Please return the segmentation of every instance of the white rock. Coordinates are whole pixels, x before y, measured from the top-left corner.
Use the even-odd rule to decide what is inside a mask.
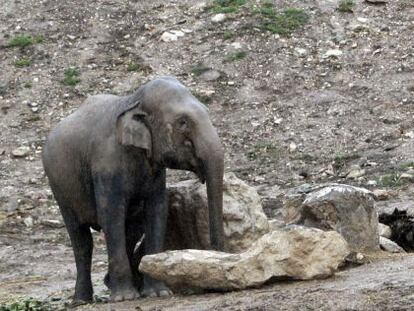
[[[385,224],[379,223],[378,225],[379,235],[388,239],[390,239],[392,234],[391,228]]]
[[[378,184],[376,180],[368,180],[367,182],[367,186],[377,186],[377,184]]]
[[[29,154],[31,150],[30,147],[26,146],[22,146],[17,148],[12,151],[12,155],[17,158],[24,157],[25,157]]]
[[[318,229],[298,226],[291,227],[274,231],[265,235],[258,240],[247,251],[237,254],[231,254],[213,251],[193,250],[170,251],[153,255],[144,256],[139,267],[140,271],[167,283],[171,287],[187,286],[206,289],[217,289],[226,290],[247,288],[261,285],[273,277],[299,279],[304,280],[331,276],[349,253],[347,242],[335,231],[325,232]]]
[[[239,42],[234,42],[230,45],[235,49],[241,49],[242,48],[242,44]]]
[[[358,168],[354,168],[347,174],[347,178],[354,179],[356,179],[365,175],[365,170],[363,169]]]
[[[226,19],[226,15],[222,13],[220,13],[215,15],[211,18],[212,23],[213,22],[218,23],[222,22]]]
[[[323,56],[324,58],[333,57],[338,57],[342,55],[344,53],[340,50],[338,49],[331,49],[327,51]]]
[[[296,54],[302,57],[306,56],[307,52],[307,50],[303,48],[296,47],[295,50]]]
[[[179,30],[171,30],[165,32],[161,35],[160,40],[166,42],[177,41],[179,37],[183,37],[185,35],[184,32],[183,32]]]
[[[208,203],[206,191],[206,186],[202,184],[197,180],[188,180],[168,186],[169,200],[169,215],[167,224],[166,243],[166,249],[174,250],[187,248],[198,249],[210,249],[208,210]],[[233,173],[228,173],[224,175],[223,204],[223,212],[225,240],[225,246],[227,251],[236,252],[246,249],[256,240],[269,231],[269,224],[266,216],[263,211],[260,197],[255,189],[236,177]]]
[[[286,195],[283,204],[284,221],[288,224],[301,224],[326,230],[335,230],[341,234],[346,239],[350,246],[351,250],[358,252],[378,250],[379,245],[378,222],[378,216],[374,204],[374,194],[370,191],[366,189],[342,184],[330,184],[311,186],[306,184],[289,191]]]
[[[33,227],[34,221],[32,217],[31,216],[27,216],[29,217],[26,217],[23,221],[26,226],[26,227],[30,228]]]
[[[387,238],[381,236],[379,240],[380,242],[381,249],[393,253],[405,253],[405,250],[397,244]]]
[[[297,150],[297,145],[293,142],[292,141],[289,145],[289,152],[293,153],[294,152]]]

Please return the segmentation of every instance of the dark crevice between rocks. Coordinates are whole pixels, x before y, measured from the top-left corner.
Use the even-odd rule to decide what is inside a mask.
[[[410,252],[414,252],[414,217],[407,214],[407,211],[400,211],[397,209],[395,209],[392,214],[383,214],[379,216],[379,222],[389,226],[392,232],[391,240],[395,242],[402,247],[405,251]]]

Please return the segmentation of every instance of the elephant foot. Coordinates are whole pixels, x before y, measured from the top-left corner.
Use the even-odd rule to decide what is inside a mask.
[[[111,296],[110,299],[113,302],[118,302],[128,300],[134,300],[140,297],[140,295],[136,289],[132,287],[128,287],[128,288],[116,290],[112,290]]]
[[[141,293],[143,297],[164,297],[173,295],[173,293],[164,283],[160,282],[155,282],[157,283],[153,283],[150,285],[144,286],[144,288]]]
[[[75,308],[82,305],[88,304],[93,302],[93,300],[92,299],[88,300],[78,299],[75,298],[69,303],[68,308],[73,309],[71,308]]]

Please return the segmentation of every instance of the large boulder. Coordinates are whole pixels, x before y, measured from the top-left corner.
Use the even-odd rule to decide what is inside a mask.
[[[240,289],[259,286],[272,278],[288,278],[305,280],[315,278],[327,277],[333,274],[349,253],[348,244],[342,236],[334,231],[326,232],[318,229],[299,226],[291,226],[268,233],[257,240],[247,251],[237,254],[231,254],[222,252],[203,250],[189,250],[169,251],[153,255],[144,256],[139,267],[141,271],[155,278],[163,281],[173,288],[186,287],[222,290]]]
[[[368,251],[374,251],[379,249],[378,216],[374,204],[374,195],[368,190],[348,185],[338,184],[326,184],[324,185],[313,186],[305,185],[293,189],[285,196],[284,209],[285,222],[288,224],[302,224],[306,226],[318,228],[324,230],[334,230],[338,232],[346,239],[350,246],[351,250],[359,252]]]
[[[208,213],[208,204],[205,186],[197,180],[189,180],[168,186],[169,197],[169,212],[167,228],[165,249],[171,250],[188,249],[210,249]],[[261,199],[254,188],[249,186],[244,182],[236,177],[232,172],[224,175],[223,210],[225,241],[225,247],[227,252],[240,252],[250,247],[253,242],[269,231],[269,226],[267,218],[263,211],[261,204]]]

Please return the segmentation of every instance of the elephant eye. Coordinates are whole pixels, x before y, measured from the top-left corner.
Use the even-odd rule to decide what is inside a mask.
[[[180,119],[179,119],[177,123],[178,127],[179,130],[184,131],[188,128],[188,123],[186,119],[182,118]]]

